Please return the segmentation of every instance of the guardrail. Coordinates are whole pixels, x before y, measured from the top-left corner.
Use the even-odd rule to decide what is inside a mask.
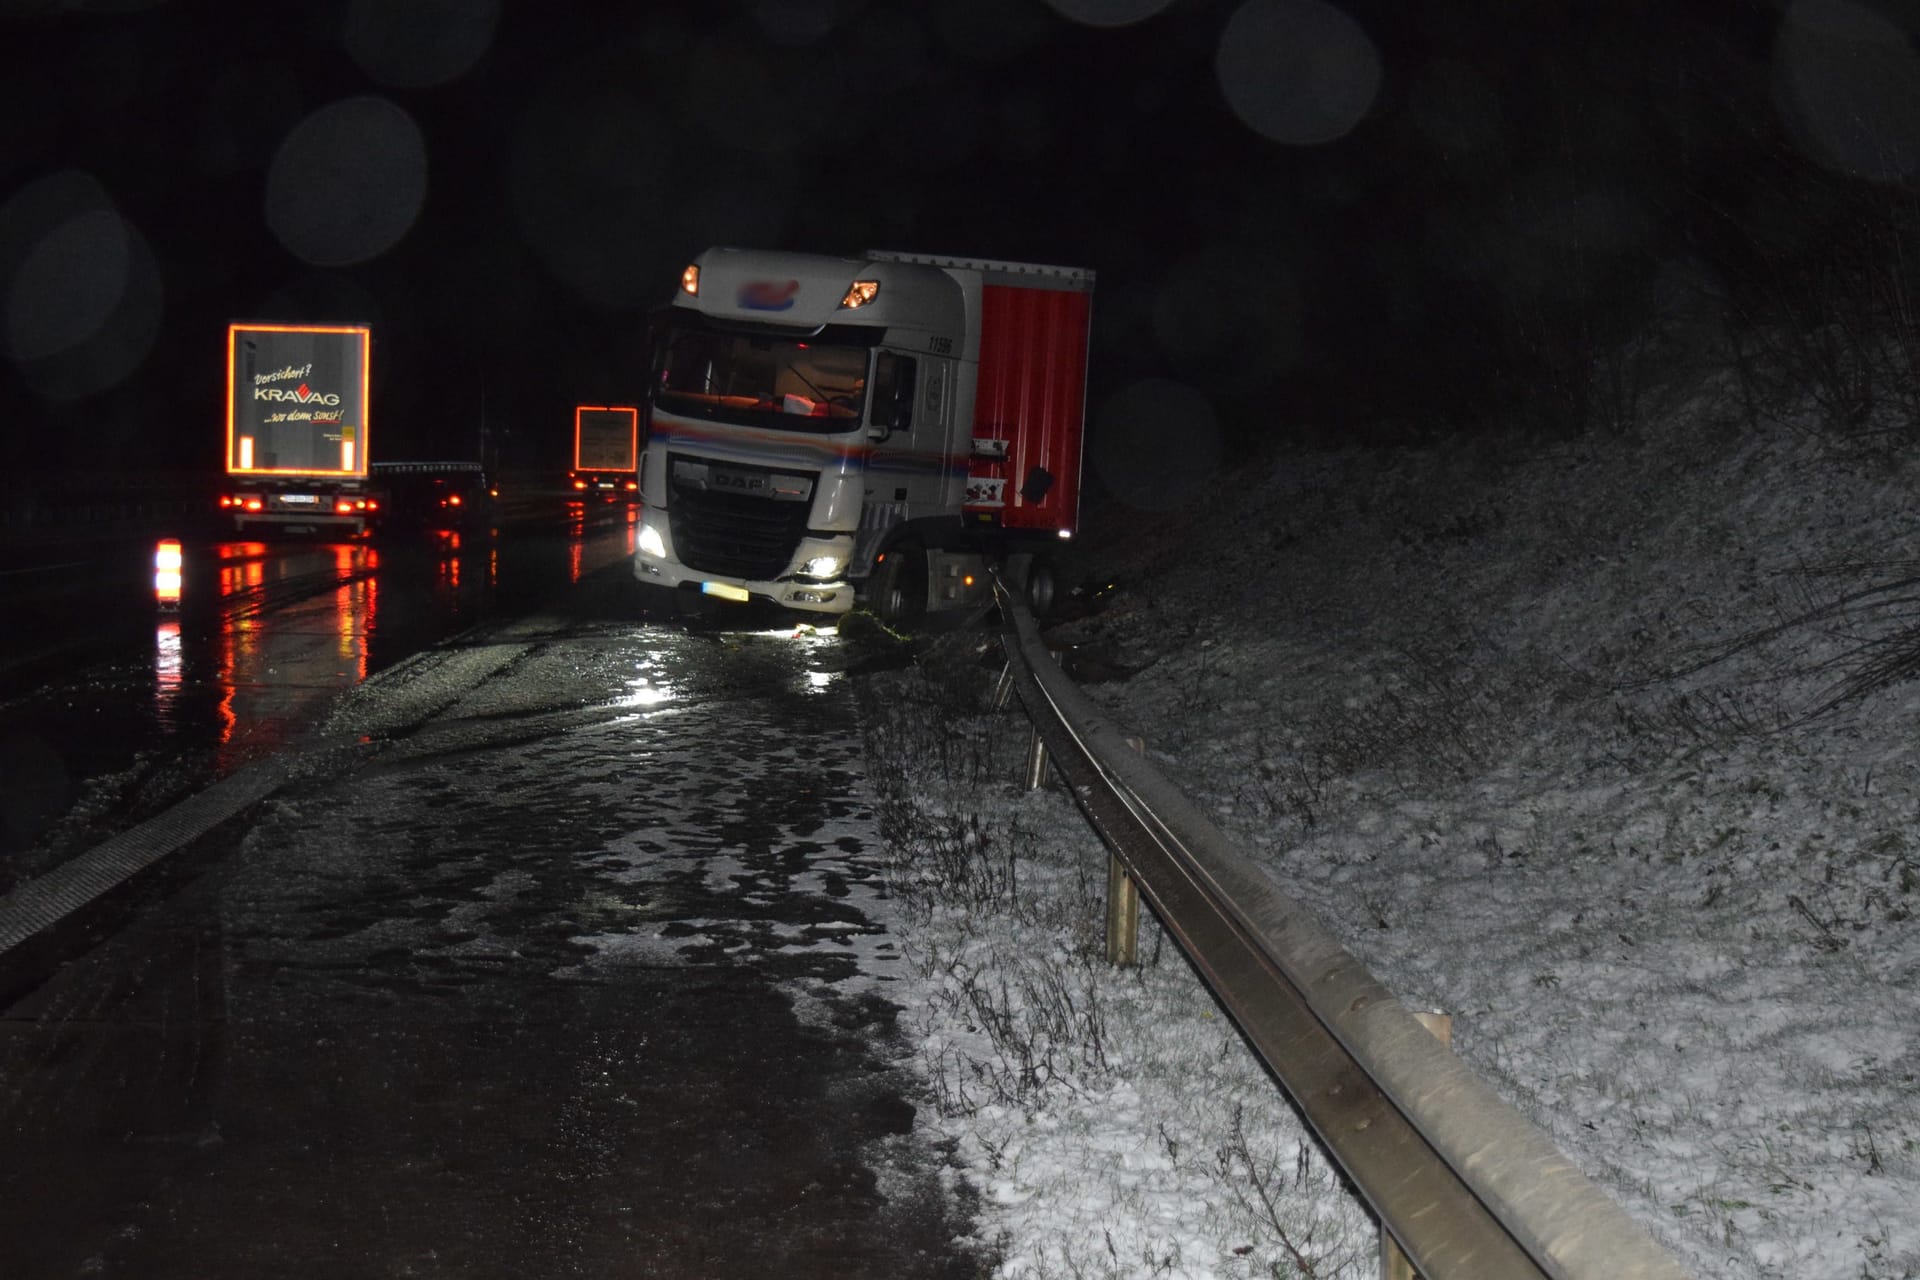
[[[1371,1207],[1390,1239],[1427,1280],[1491,1280],[1542,1276],[1562,1280],[1686,1280],[1687,1274],[1670,1254],[1562,1154],[1541,1130],[1497,1096],[1385,989],[1311,914],[1293,902],[1143,757],[1126,735],[1057,668],[1019,594],[996,574],[1009,691],[1018,694],[1041,745],[1029,762],[1029,783],[1037,783],[1051,761],[1118,865],[1110,877],[1109,956],[1125,956],[1130,944],[1113,930],[1129,928],[1127,899],[1137,887]]]

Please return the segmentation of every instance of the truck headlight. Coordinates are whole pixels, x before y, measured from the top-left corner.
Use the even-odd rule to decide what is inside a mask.
[[[649,523],[642,523],[637,536],[637,549],[641,554],[662,559],[666,557],[666,550],[663,537],[655,526]]]
[[[798,576],[820,580],[829,580],[840,576],[844,567],[844,560],[838,555],[818,555],[805,560],[798,569]]]

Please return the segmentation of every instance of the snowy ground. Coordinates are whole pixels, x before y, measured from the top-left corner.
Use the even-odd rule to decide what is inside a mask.
[[[1228,476],[1207,502],[1174,512],[1107,511],[1080,550],[1115,585],[1093,613],[1050,632],[1093,695],[1147,740],[1149,755],[1408,1004],[1452,1013],[1455,1049],[1701,1277],[1881,1280],[1920,1275],[1920,925],[1912,917],[1920,852],[1920,684],[1899,678],[1920,667],[1915,464],[1852,446],[1792,415],[1749,420],[1732,385],[1708,377],[1636,434],[1285,458]],[[976,709],[993,659],[950,639],[909,672],[867,679],[870,771],[884,797],[925,1000],[914,1021],[939,1116],[987,1203],[982,1235],[1001,1244],[1003,1276],[1373,1276],[1373,1231],[1176,950],[1148,926],[1140,971],[1110,971],[1099,958],[1105,854],[1062,793],[1018,791],[1024,722]]]

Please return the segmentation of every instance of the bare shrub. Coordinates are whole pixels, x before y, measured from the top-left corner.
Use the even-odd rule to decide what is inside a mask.
[[[1305,1144],[1258,1142],[1248,1133],[1243,1107],[1233,1107],[1226,1142],[1215,1152],[1215,1175],[1247,1212],[1272,1233],[1276,1255],[1266,1260],[1268,1275],[1312,1280],[1356,1273],[1360,1260],[1352,1237],[1337,1225],[1302,1213],[1302,1205],[1313,1203],[1314,1196],[1301,1194],[1333,1174],[1320,1167],[1316,1148]]]
[[[1740,658],[1760,654],[1776,643],[1792,642],[1795,649],[1815,656],[1777,665],[1765,682],[1740,672],[1737,685],[1679,696],[1670,707],[1675,725],[1703,741],[1772,732],[1827,715],[1920,676],[1920,560],[1856,560],[1798,568],[1790,575],[1799,581],[1799,606],[1767,626],[1748,629],[1687,665],[1664,674],[1667,680],[1697,675]],[[1796,705],[1786,704],[1765,686],[1810,678],[1820,683]]]
[[[1811,398],[1818,415],[1818,429],[1850,450],[1883,453],[1909,447],[1920,437],[1920,208],[1909,193],[1837,181],[1829,175],[1802,174],[1779,190],[1793,212],[1799,235],[1754,241],[1751,260],[1736,265],[1739,286],[1727,332],[1744,391],[1755,412],[1794,426],[1793,411],[1803,395]]]

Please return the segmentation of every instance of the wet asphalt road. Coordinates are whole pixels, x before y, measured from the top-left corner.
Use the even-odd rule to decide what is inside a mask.
[[[375,679],[333,726],[373,744],[351,762],[299,781],[191,851],[198,875],[134,912],[108,939],[6,1010],[0,1029],[0,1226],[5,1276],[973,1276],[982,1264],[954,1242],[967,1226],[943,1187],[943,1160],[913,1129],[915,1094],[887,994],[898,964],[873,817],[858,781],[860,748],[840,642],[780,630],[733,632],[664,626],[638,608],[618,565],[592,570],[527,616],[509,610]]]
[[[241,540],[209,533],[186,536],[185,588],[178,606],[161,608],[154,597],[153,568],[157,534],[0,550],[0,774],[12,783],[0,797],[0,892],[59,857],[280,746],[344,689],[474,624],[527,611],[569,593],[592,574],[630,551],[629,508],[572,508],[556,503],[496,532],[424,533],[368,543]]]

